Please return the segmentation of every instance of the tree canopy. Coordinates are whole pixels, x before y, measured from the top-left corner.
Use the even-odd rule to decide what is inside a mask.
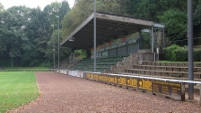
[[[166,31],[167,37],[170,41],[178,43],[176,42],[179,40],[186,40],[187,24],[187,1],[185,0],[97,0],[97,11],[107,12],[117,14],[139,18],[149,20],[156,22],[162,23],[166,25]],[[93,0],[76,0],[75,6],[65,15],[63,21],[62,21],[64,36],[67,36],[91,14],[93,10]],[[193,0],[193,4],[194,24],[196,28],[195,33],[194,31],[195,37],[197,37],[201,35],[200,30],[201,32],[201,0]]]
[[[0,62],[1,66],[10,66],[11,62],[15,66],[49,66],[52,64],[53,54],[54,45],[49,43],[55,42],[55,45],[58,44],[57,40],[52,40],[52,38],[59,38],[52,34],[60,33],[60,39],[62,36],[62,31],[57,29],[58,20],[55,16],[59,16],[59,22],[61,27],[61,21],[66,13],[70,10],[68,2],[65,0],[61,2],[54,2],[48,5],[42,10],[38,7],[39,8],[30,8],[23,6],[14,6],[8,9],[4,10],[3,6],[0,3],[0,58],[1,58]],[[64,52],[61,48],[62,54],[68,55],[69,49],[62,48],[66,50]],[[54,32],[51,25],[56,26]]]

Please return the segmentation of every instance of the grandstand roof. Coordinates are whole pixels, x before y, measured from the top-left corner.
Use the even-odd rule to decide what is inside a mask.
[[[154,26],[154,22],[130,17],[121,16],[112,14],[96,12],[96,23],[97,41],[97,45],[105,43],[115,39],[123,37],[133,33],[138,32],[143,29],[149,28],[153,26]],[[74,49],[82,49],[93,48],[93,36],[94,38],[93,31],[93,27],[94,13],[92,13],[87,19],[70,34],[66,39],[61,42],[61,46],[65,46],[70,47]]]

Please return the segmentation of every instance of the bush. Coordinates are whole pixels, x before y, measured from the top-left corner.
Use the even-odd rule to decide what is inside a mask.
[[[175,53],[178,48],[180,48],[180,46],[176,45],[172,45],[164,49],[164,57],[166,60],[175,61],[176,59],[176,54]]]
[[[194,49],[194,57],[193,55],[194,61],[201,61],[201,49]]]
[[[173,60],[178,61],[187,61],[188,59],[188,51],[186,47],[181,47],[175,50],[175,59]]]
[[[38,66],[40,67],[51,67],[51,62],[45,61]]]
[[[164,56],[165,60],[174,61],[188,61],[188,49],[185,45],[185,47],[181,47],[177,45],[173,45],[171,46],[170,46],[166,48],[164,48]],[[201,61],[201,49],[194,49],[193,54],[194,61]]]

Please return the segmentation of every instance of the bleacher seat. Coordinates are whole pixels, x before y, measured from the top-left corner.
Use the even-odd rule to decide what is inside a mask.
[[[108,69],[112,66],[118,64],[116,63],[123,60],[124,56],[119,56],[117,57],[101,58],[97,59],[96,62],[96,71],[98,72],[102,72],[107,69]],[[77,64],[71,69],[75,70],[88,71],[93,71],[94,66],[93,61],[93,59],[85,59],[83,60]]]

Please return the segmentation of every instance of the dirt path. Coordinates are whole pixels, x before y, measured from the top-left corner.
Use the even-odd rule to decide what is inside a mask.
[[[37,72],[36,75],[37,80],[41,93],[41,97],[36,101],[27,105],[16,110],[12,111],[13,113],[17,112],[22,113],[98,113],[112,113],[110,112],[117,113],[147,113],[201,113],[201,107],[196,103],[184,102],[167,99],[163,97],[156,96],[149,94],[143,93],[139,91],[135,91],[121,88],[100,83],[72,77],[66,75],[50,72]]]

